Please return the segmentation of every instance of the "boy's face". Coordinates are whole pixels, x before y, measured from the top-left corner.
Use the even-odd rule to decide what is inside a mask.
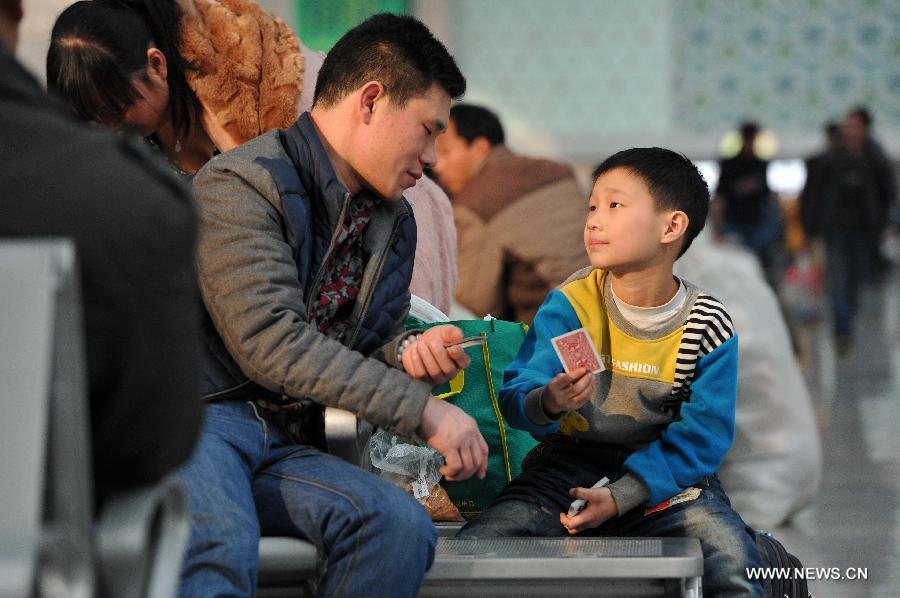
[[[366,135],[357,146],[357,154],[353,160],[355,169],[373,191],[387,200],[398,200],[406,189],[413,187],[423,174],[424,168],[434,165],[436,159],[435,140],[446,129],[449,118],[450,96],[436,83],[424,95],[412,98],[401,107],[393,105],[387,95],[380,96],[373,109],[371,126],[366,128]]]
[[[661,239],[668,226],[670,212],[658,210],[647,186],[642,179],[623,168],[615,168],[597,178],[590,197],[584,236],[585,246],[592,266],[615,273],[623,273],[643,270],[660,262],[663,258]]]

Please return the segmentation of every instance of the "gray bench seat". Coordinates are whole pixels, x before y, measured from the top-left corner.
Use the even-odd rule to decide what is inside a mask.
[[[703,564],[699,542],[695,539],[677,538],[521,538],[457,539],[449,537],[460,526],[438,525],[439,537],[435,561],[425,580],[419,595],[423,597],[476,596],[504,597],[509,596],[682,596],[699,598]],[[321,563],[313,545],[293,538],[263,538],[260,544],[259,596],[281,596],[279,589],[293,588],[310,595]]]

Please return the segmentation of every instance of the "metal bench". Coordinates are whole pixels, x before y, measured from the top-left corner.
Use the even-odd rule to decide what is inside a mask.
[[[52,596],[138,598],[169,598],[175,594],[188,528],[184,492],[170,481],[114,497],[105,503],[99,521],[95,521],[89,445],[81,308],[73,244],[63,240],[0,241],[0,387],[0,406],[5,415],[0,423],[0,597]]]
[[[685,538],[494,538],[472,539],[439,538],[435,560],[419,593],[419,597],[481,597],[566,596],[684,596],[695,598],[701,597],[702,556],[699,541]]]
[[[523,538],[457,539],[450,537],[459,527],[438,525],[439,537],[435,560],[419,593],[419,597],[484,597],[499,598],[529,596],[677,596],[697,598],[701,596],[703,561],[699,541],[686,538]],[[321,562],[311,544],[290,538],[264,538],[260,545],[260,597],[313,595]]]

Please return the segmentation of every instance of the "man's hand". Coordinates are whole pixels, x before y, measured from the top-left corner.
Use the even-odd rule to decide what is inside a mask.
[[[419,434],[427,444],[441,453],[445,461],[440,471],[448,481],[464,480],[476,473],[481,480],[485,477],[487,468],[488,447],[474,419],[456,406],[430,396],[422,415]]]
[[[414,378],[425,382],[434,387],[449,381],[461,370],[468,366],[472,362],[463,349],[457,346],[446,348],[446,344],[459,341],[463,338],[463,331],[453,325],[441,325],[428,329],[403,351],[402,357],[403,367],[407,374]]]
[[[547,385],[543,393],[542,400],[544,411],[552,416],[565,412],[577,410],[592,398],[596,389],[596,383],[593,375],[585,368],[579,368],[570,374],[563,372],[554,377]]]
[[[588,529],[597,527],[618,513],[617,506],[609,488],[598,488],[592,489],[579,487],[570,489],[570,495],[575,499],[584,499],[587,503],[585,508],[578,514],[570,518],[566,513],[560,513],[560,523],[567,528],[569,534],[574,535]]]

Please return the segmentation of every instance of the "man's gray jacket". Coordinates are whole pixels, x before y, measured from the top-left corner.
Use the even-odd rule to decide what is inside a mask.
[[[377,200],[363,238],[366,263],[360,290],[351,312],[343,341],[328,338],[308,322],[310,302],[318,300],[323,271],[352,196],[336,175],[308,112],[289,129],[272,131],[210,161],[195,177],[193,187],[201,222],[197,262],[200,285],[207,313],[204,367],[205,397],[209,400],[259,398],[309,399],[319,404],[345,409],[368,421],[401,434],[411,434],[417,428],[431,388],[397,369],[396,353],[409,307],[409,289],[416,243],[415,222],[407,202]]]

